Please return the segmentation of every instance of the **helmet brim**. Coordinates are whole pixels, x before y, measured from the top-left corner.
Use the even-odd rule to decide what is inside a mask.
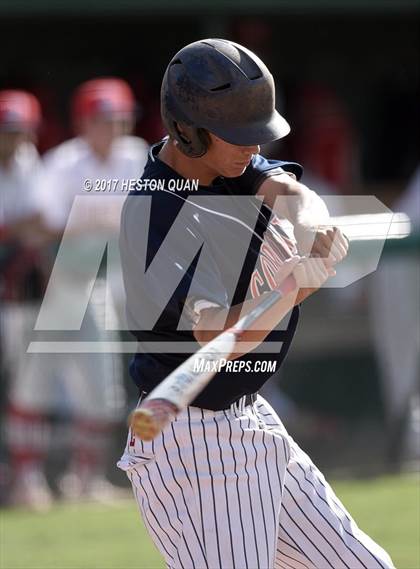
[[[275,109],[269,121],[266,120],[245,125],[238,126],[222,125],[204,127],[212,133],[227,142],[234,145],[245,146],[262,145],[285,137],[291,130],[290,126],[286,120],[282,116]]]

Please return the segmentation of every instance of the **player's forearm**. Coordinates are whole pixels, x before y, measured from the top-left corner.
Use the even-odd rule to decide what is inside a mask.
[[[263,197],[266,204],[278,215],[289,220],[293,225],[313,227],[323,224],[327,224],[329,219],[329,212],[324,202],[316,193],[287,174],[280,174],[264,181],[261,186],[257,194]]]
[[[229,309],[220,309],[214,308],[203,310],[198,323],[194,329],[194,335],[196,339],[201,345],[205,345],[222,332],[227,329],[234,326],[239,319],[247,314],[261,303],[266,295],[262,295],[256,299],[249,300],[234,306]],[[281,299],[248,329],[241,336],[241,344],[237,346],[232,355],[231,360],[237,358],[251,351],[264,341],[267,336],[291,310],[296,302],[297,288]]]

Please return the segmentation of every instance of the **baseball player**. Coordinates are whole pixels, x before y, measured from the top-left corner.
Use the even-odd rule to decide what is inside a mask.
[[[368,537],[358,527],[308,456],[290,438],[277,414],[257,392],[272,374],[263,364],[274,359],[277,371],[291,344],[299,316],[299,303],[336,273],[333,266],[346,257],[347,239],[335,228],[315,229],[325,214],[325,206],[317,195],[297,181],[303,172],[299,164],[264,159],[259,153],[259,145],[284,137],[291,128],[274,108],[274,81],[264,63],[248,49],[226,40],[208,39],[188,44],[173,57],[163,79],[161,102],[162,116],[170,137],[152,146],[142,180],[161,181],[161,191],[138,190],[125,201],[122,214],[120,246],[127,301],[127,316],[140,348],[129,368],[143,398],[188,356],[178,348],[183,343],[200,348],[260,302],[266,292],[284,285],[291,273],[293,285],[262,319],[262,323],[244,334],[242,343],[234,349],[236,355],[183,412],[151,442],[140,441],[131,431],[119,467],[127,472],[146,528],[170,568],[389,568],[394,566],[386,552]],[[236,260],[231,251],[244,252],[243,261],[234,287],[232,277]],[[156,306],[161,311],[151,328],[148,316]],[[274,200],[278,195],[292,198],[285,207]],[[285,231],[283,222],[293,223],[294,239]],[[199,184],[192,201],[189,182],[196,180]],[[310,249],[313,258],[301,256]]]
[[[29,336],[35,318],[36,308],[42,288],[42,264],[38,249],[44,232],[38,198],[38,190],[42,172],[41,161],[34,143],[41,118],[41,110],[38,100],[29,92],[18,90],[2,90],[0,94],[0,341],[2,381],[7,377],[10,383],[10,391],[14,390],[21,372]],[[23,408],[19,410],[10,405],[5,422],[9,447],[8,452],[13,472],[15,487],[19,487],[19,503],[29,504],[36,508],[42,508],[50,502],[50,494],[44,475],[31,469],[31,465],[44,450],[46,445],[46,432],[44,419],[35,413],[26,414]],[[26,420],[30,422],[31,428],[23,431],[16,426],[26,424]],[[6,389],[4,380],[1,388]]]
[[[420,458],[420,437],[415,425],[415,416],[419,417],[420,365],[420,304],[418,292],[420,287],[420,274],[418,256],[395,256],[386,257],[374,275],[369,290],[369,305],[375,350],[382,384],[385,413],[389,434],[387,438],[389,458],[392,467],[398,467],[407,456],[411,460]],[[405,191],[395,204],[395,211],[405,212],[410,218],[413,233],[420,232],[420,164],[411,178]],[[400,301],[397,306],[391,300],[391,293],[397,294]]]
[[[58,408],[72,415],[71,451],[68,471],[60,482],[60,490],[69,498],[85,497],[103,499],[116,494],[103,477],[109,443],[113,428],[124,408],[124,394],[119,356],[115,354],[28,354],[25,369],[15,383],[11,398],[18,426],[20,415],[44,416],[52,410]],[[67,223],[76,196],[84,195],[85,181],[96,183],[138,178],[143,170],[147,155],[147,143],[142,139],[130,135],[135,119],[135,100],[129,85],[120,78],[96,78],[83,84],[76,90],[72,102],[72,117],[77,136],[49,151],[44,158],[45,174],[40,192],[40,203],[50,236],[59,243]],[[56,284],[51,306],[61,314],[77,310],[79,298],[74,292],[90,285],[92,257],[96,242],[106,236],[117,234],[121,204],[121,187],[117,184],[104,200],[90,200],[91,210],[84,209],[84,216],[72,217],[72,257],[64,267]],[[81,329],[73,339],[80,341],[96,341],[105,339],[105,290],[104,280],[98,277]],[[120,302],[122,291],[113,285],[112,290],[114,303]],[[43,467],[45,453],[33,465],[39,472]],[[114,284],[114,270],[108,266],[107,278]],[[19,426],[22,432],[30,426],[27,421]],[[54,339],[50,333],[45,339]]]

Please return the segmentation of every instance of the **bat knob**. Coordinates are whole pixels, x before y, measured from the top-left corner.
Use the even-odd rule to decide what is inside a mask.
[[[129,425],[136,436],[142,440],[148,442],[153,440],[159,433],[160,429],[151,410],[140,408],[131,413],[129,421]]]
[[[175,405],[166,400],[156,399],[145,400],[140,407],[134,410],[129,417],[129,425],[136,437],[146,442],[154,440],[159,434],[175,416],[178,410]]]

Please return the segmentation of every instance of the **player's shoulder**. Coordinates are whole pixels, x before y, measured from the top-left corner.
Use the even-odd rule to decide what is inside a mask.
[[[44,163],[47,168],[70,168],[81,160],[87,157],[89,153],[88,147],[85,141],[79,137],[73,138],[63,142],[49,150],[44,154],[43,159]]]
[[[303,169],[301,165],[295,162],[267,158],[259,154],[255,154],[250,163],[243,174],[236,178],[231,178],[226,180],[226,184],[229,186],[232,193],[240,195],[247,195],[251,196],[256,194],[263,181],[268,178],[284,172],[290,172],[294,174],[299,181],[303,173]]]
[[[301,178],[303,174],[303,167],[299,164],[295,162],[276,159],[267,158],[260,154],[254,155],[248,168],[255,171],[262,173],[270,173],[271,176],[278,172],[284,171],[294,173],[297,179]]]

